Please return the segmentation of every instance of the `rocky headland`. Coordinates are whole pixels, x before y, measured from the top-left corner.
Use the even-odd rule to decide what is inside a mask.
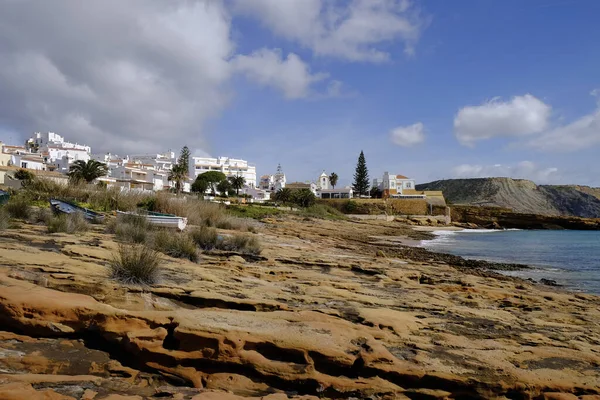
[[[330,221],[288,215],[263,220],[256,234],[264,245],[260,257],[221,251],[203,252],[199,263],[166,257],[160,283],[149,287],[125,286],[109,278],[107,264],[119,246],[101,225],[81,235],[47,234],[45,227],[24,223],[0,233],[0,399],[220,399],[261,398],[274,400],[287,398],[460,399],[504,398],[517,399],[600,399],[600,299],[594,295],[580,294],[504,276],[493,271],[496,266],[428,252],[423,249],[406,246],[402,240],[418,240],[429,236],[398,222],[368,221]]]

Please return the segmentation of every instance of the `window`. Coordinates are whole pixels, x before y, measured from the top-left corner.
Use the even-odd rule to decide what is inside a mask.
[[[27,166],[27,163],[25,162],[21,162],[21,168],[25,168],[26,170]]]

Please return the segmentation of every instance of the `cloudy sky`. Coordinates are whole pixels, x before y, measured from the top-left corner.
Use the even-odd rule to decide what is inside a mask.
[[[133,153],[159,152],[188,145],[197,154],[243,158],[255,163],[259,174],[273,173],[279,162],[291,180],[315,179],[323,169],[337,172],[343,185],[350,183],[359,152],[364,149],[371,178],[388,171],[415,177],[420,182],[453,177],[508,176],[532,179],[540,183],[576,183],[600,186],[600,0],[417,1],[397,0],[189,0],[182,1],[118,0],[0,0],[0,141],[19,144],[34,131],[54,131],[74,141],[91,145],[94,152]]]

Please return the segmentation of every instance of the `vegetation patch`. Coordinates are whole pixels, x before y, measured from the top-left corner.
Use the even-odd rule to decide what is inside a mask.
[[[10,216],[9,214],[3,206],[1,209],[0,207],[0,230],[4,230],[9,228],[10,222]]]
[[[195,228],[189,232],[189,236],[196,245],[200,248],[204,250],[211,250],[218,247],[219,241],[219,236],[216,229],[212,227],[201,226],[196,228]]]
[[[227,207],[227,211],[234,216],[242,218],[248,218],[260,220],[261,219],[276,216],[285,212],[274,207],[251,205],[244,206],[242,205],[232,205]]]
[[[159,278],[162,261],[160,254],[154,250],[144,245],[120,245],[117,253],[113,257],[109,264],[111,273],[111,277],[127,284],[143,284],[150,285],[156,283]]]
[[[28,219],[31,215],[32,210],[30,204],[30,200],[23,195],[19,195],[15,196],[12,196],[9,201],[5,204],[4,208],[9,215],[14,218],[23,219]]]
[[[258,238],[250,234],[238,233],[226,238],[219,244],[219,248],[222,250],[239,252],[247,254],[258,255],[261,253],[262,249]]]
[[[153,235],[152,242],[154,249],[172,257],[177,258],[182,258],[187,259],[193,262],[197,262],[199,258],[196,244],[192,238],[186,234],[182,233],[176,233],[165,230],[159,230]]]
[[[343,220],[347,218],[342,212],[334,208],[327,205],[321,204],[316,204],[309,207],[300,210],[299,214],[303,216],[308,217],[323,219],[336,220]]]
[[[145,243],[148,238],[148,233],[151,228],[147,221],[144,217],[136,215],[122,215],[115,219],[113,219],[107,223],[107,231],[116,235],[117,239],[124,242],[137,243]]]
[[[47,222],[48,233],[55,233],[59,232],[73,234],[71,233],[87,231],[89,229],[89,225],[81,213],[73,213],[71,214],[63,214],[49,218]]]

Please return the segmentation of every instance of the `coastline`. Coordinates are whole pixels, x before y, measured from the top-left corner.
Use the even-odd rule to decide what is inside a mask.
[[[95,392],[147,396],[160,392],[167,398],[218,395],[230,390],[232,399],[278,393],[281,398],[328,398],[377,396],[381,398],[456,397],[466,393],[482,398],[548,396],[551,392],[600,395],[600,373],[598,296],[569,292],[502,275],[487,268],[490,264],[439,254],[406,245],[430,236],[428,231],[395,222],[373,221],[334,221],[288,216],[264,219],[256,235],[264,245],[260,258],[216,251],[203,254],[199,263],[166,257],[162,282],[145,288],[123,286],[107,278],[105,265],[118,244],[99,227],[78,237],[64,234],[47,235],[41,226],[26,224],[0,233],[0,307],[7,312],[1,313],[0,351],[9,356],[1,360],[0,392],[8,386],[63,393],[83,386]],[[397,240],[381,241],[386,237],[405,237]],[[56,350],[68,347],[72,353]]]

